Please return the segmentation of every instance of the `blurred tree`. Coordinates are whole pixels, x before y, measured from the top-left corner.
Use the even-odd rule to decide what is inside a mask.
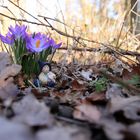
[[[134,11],[133,15],[134,13],[133,17],[135,20],[135,34],[139,34],[140,32],[140,1],[138,0],[137,1],[135,0],[137,3],[133,11]]]
[[[131,3],[131,8],[130,6],[131,10],[130,19],[131,32],[133,32],[135,34],[139,34],[140,32],[140,15],[139,17],[140,11],[140,0],[131,0],[130,3]],[[128,7],[128,3],[129,1],[126,0],[126,4]]]
[[[136,3],[138,3],[137,0],[131,0],[131,7],[130,7],[132,11],[130,15],[130,18],[131,22],[130,20],[131,30],[132,32],[136,33],[136,31],[134,31],[135,26],[137,28],[136,25],[137,27],[137,25],[136,21],[137,23],[136,19],[137,15],[136,17],[137,9],[138,4]]]

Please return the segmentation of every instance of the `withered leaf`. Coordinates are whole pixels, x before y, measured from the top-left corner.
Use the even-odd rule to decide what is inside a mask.
[[[140,75],[140,65],[136,65],[138,66],[134,66],[133,65],[132,70],[130,73],[128,70],[124,69],[122,75],[124,81],[127,81],[131,79],[132,77],[132,76],[136,75]]]
[[[78,91],[85,90],[86,89],[84,85],[79,83],[77,80],[73,80],[71,86],[72,86],[72,90]]]
[[[10,57],[7,53],[0,53],[0,98],[5,99],[11,96],[15,96],[17,94],[18,90],[17,86],[14,83],[14,81],[13,77],[17,75],[20,71],[21,70],[21,66],[20,65],[12,64],[10,62]],[[3,55],[5,54],[5,58]],[[2,57],[3,56],[3,59]]]
[[[99,101],[106,100],[105,95],[105,93],[104,92],[98,93],[99,92],[95,92],[91,93],[88,97],[87,95],[86,100],[93,102],[95,101]]]
[[[45,125],[50,126],[52,125],[54,120],[52,115],[50,114],[49,109],[46,105],[45,107],[45,103],[41,102],[40,102],[31,94],[29,94],[25,96],[20,102],[16,102],[13,104],[13,108],[15,115],[16,116],[12,119],[15,120],[17,122],[21,122],[27,124],[31,126],[40,126]]]
[[[29,127],[26,125],[15,122],[10,121],[1,117],[0,118],[0,125],[1,123],[0,128],[0,140],[10,140],[8,139],[15,140],[32,140],[34,139],[32,135],[32,133]]]
[[[108,86],[106,93],[106,98],[108,99],[124,96],[122,94],[122,90],[120,86],[121,85],[115,84],[111,84],[111,86]]]
[[[138,140],[140,139],[140,123],[136,123],[132,125],[131,124],[128,128],[128,131],[132,133],[136,136]]]
[[[101,118],[100,123],[103,128],[105,133],[110,140],[123,140],[124,138],[123,132],[122,134],[121,132],[126,130],[126,128],[123,124],[116,122],[113,118],[109,118],[107,119],[102,119]]]
[[[76,106],[73,114],[74,118],[84,120],[86,120],[90,122],[98,122],[101,116],[101,113],[96,106],[93,105],[88,102],[85,102],[81,104],[77,106]]]
[[[124,119],[128,119],[132,121],[140,121],[140,97],[138,96],[131,96],[133,97],[125,98],[115,98],[111,100],[108,107],[109,107],[109,111],[112,113],[119,112],[117,111],[122,111],[123,115],[126,118]]]
[[[56,139],[63,140],[90,140],[90,134],[88,130],[86,129],[72,126],[68,126],[62,127],[63,126],[59,126],[48,130],[47,129],[45,130],[39,131],[36,136],[37,139],[35,140],[58,140]]]
[[[11,65],[12,62],[11,61],[10,55],[8,53],[4,52],[0,52],[0,72],[6,67],[9,65]]]

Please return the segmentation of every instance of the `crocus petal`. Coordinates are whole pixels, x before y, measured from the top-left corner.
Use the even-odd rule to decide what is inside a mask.
[[[26,47],[29,51],[34,52],[40,52],[49,48],[49,47],[53,47],[55,49],[59,48],[62,44],[63,43],[56,44],[54,40],[46,35],[44,34],[39,33],[35,34],[33,36],[31,35],[29,36],[28,34],[27,40]]]
[[[53,48],[55,49],[59,48],[62,44],[63,43],[56,44],[56,42],[52,39],[50,39],[50,43]]]
[[[20,38],[25,39],[27,33],[26,32],[27,26],[23,25],[24,26],[20,26],[16,24],[15,27],[11,26],[9,27],[9,31],[15,36],[15,40],[19,39]]]
[[[60,47],[62,44],[62,42],[53,46],[55,49],[60,48]]]
[[[6,37],[0,34],[0,40],[4,43],[11,45],[14,43],[14,36],[12,34],[11,35],[9,31],[6,35]]]

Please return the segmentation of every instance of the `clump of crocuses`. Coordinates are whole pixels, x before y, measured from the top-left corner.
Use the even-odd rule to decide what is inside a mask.
[[[54,39],[47,35],[40,33],[38,33],[28,34],[27,30],[27,26],[23,25],[15,25],[15,27],[11,26],[10,25],[8,33],[4,36],[0,34],[0,40],[4,43],[9,45],[10,46],[9,49],[13,58],[13,61],[18,64],[22,65],[23,72],[29,76],[31,76],[31,74],[36,74],[39,72],[38,61],[47,61],[47,56],[56,51],[54,50],[60,47],[62,43],[56,44],[56,41],[55,43]]]

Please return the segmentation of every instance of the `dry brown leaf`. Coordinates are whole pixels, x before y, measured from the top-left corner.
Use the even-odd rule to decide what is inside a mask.
[[[136,102],[140,102],[140,97],[138,96],[131,96],[133,97],[125,98],[119,97],[115,98],[111,98],[111,99],[108,104],[108,108],[111,113],[113,113],[117,111],[124,110],[122,109],[129,106],[133,103]],[[138,105],[139,107],[139,104]]]
[[[122,109],[124,113],[124,116],[128,119],[130,119],[134,121],[140,121],[140,100],[138,101],[136,101],[132,102],[123,108]]]
[[[15,81],[19,88],[21,89],[25,89],[26,87],[23,76],[24,75],[20,74],[16,76]]]
[[[91,122],[98,122],[99,121],[101,116],[101,112],[99,111],[97,107],[87,102],[81,104],[77,106],[76,106],[73,114],[74,118],[84,120]]]
[[[15,115],[16,116],[12,119],[17,122],[21,122],[25,124],[28,124],[30,126],[41,126],[43,125],[52,126],[54,120],[52,115],[50,114],[49,109],[46,105],[45,107],[45,103],[41,102],[40,102],[31,94],[29,94],[25,96],[20,102],[16,102],[13,104],[13,108]]]
[[[126,81],[131,79],[132,77],[132,76],[136,75],[140,75],[140,65],[136,65],[138,66],[134,66],[133,65],[132,70],[130,73],[127,69],[124,69],[122,74],[123,80],[125,80]]]
[[[8,139],[15,140],[34,140],[31,130],[27,125],[15,122],[10,121],[1,117],[0,118],[0,125],[1,123],[0,128],[0,140],[10,140]]]
[[[11,65],[12,62],[11,61],[10,55],[8,53],[4,52],[0,52],[0,72],[6,67],[9,65]]]
[[[105,93],[104,92],[98,93],[99,92],[95,92],[91,93],[87,98],[86,96],[86,100],[91,101],[91,102],[105,100],[106,98],[105,97]]]
[[[116,122],[113,118],[109,118],[107,119],[101,119],[100,123],[103,128],[106,135],[110,140],[124,140],[124,134],[122,132],[126,130],[126,126],[123,125],[123,124]]]
[[[132,125],[131,124],[128,128],[128,131],[132,133],[136,136],[138,140],[140,139],[140,123],[136,123]]]
[[[52,127],[54,128],[47,130],[49,129],[42,130],[38,132],[37,132],[36,136],[36,140],[90,140],[90,132],[86,129],[73,126],[68,126],[64,125],[66,126],[61,127],[63,126]]]
[[[122,93],[122,87],[121,89],[120,85],[116,84],[111,84],[111,86],[108,86],[106,93],[106,99],[109,99],[123,96]]]
[[[19,65],[14,64],[10,64],[10,57],[7,53],[0,53],[0,98],[5,99],[11,96],[13,96],[17,94],[18,90],[17,86],[14,84],[14,80],[13,77],[17,75],[20,71],[21,70],[21,66]],[[3,55],[5,54],[5,58]],[[2,58],[3,57],[3,60]]]
[[[86,89],[84,85],[79,83],[77,80],[73,80],[71,84],[72,88],[72,90],[77,91],[85,90]]]

